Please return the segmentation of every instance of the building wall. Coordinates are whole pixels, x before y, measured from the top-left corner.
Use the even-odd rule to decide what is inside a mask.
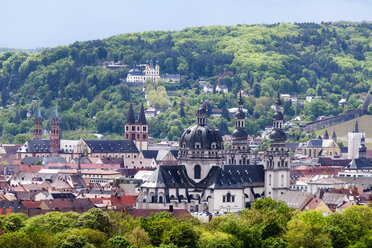
[[[244,189],[242,188],[240,189],[215,189],[213,195],[213,203],[212,207],[209,208],[209,212],[214,212],[219,211],[220,213],[229,212],[236,212],[241,210],[245,208],[245,202]],[[227,194],[231,193],[230,202],[227,201]],[[234,196],[234,199],[231,198]],[[225,198],[225,202],[223,201]]]

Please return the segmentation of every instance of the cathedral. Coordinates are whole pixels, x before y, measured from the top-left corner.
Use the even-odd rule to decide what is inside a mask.
[[[265,152],[263,165],[252,164],[252,155],[247,143],[247,134],[245,130],[245,115],[243,111],[243,100],[240,95],[238,102],[238,111],[235,116],[235,129],[232,134],[232,145],[231,149],[225,149],[220,132],[208,124],[206,110],[202,108],[197,111],[197,123],[185,130],[181,137],[178,155],[178,165],[168,166],[163,165],[158,167],[151,177],[141,185],[140,195],[137,199],[137,209],[185,209],[191,212],[201,212],[205,211],[214,212],[237,212],[249,206],[258,198],[269,197],[276,199],[289,188],[290,172],[290,163],[288,150],[285,146],[286,135],[283,130],[283,112],[282,103],[278,94],[275,106],[274,123],[273,131],[270,135],[271,147]]]

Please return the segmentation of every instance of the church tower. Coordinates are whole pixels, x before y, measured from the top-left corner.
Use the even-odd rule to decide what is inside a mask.
[[[127,116],[127,118],[124,129],[124,139],[127,140],[132,140],[135,144],[136,145],[138,150],[140,151],[149,149],[148,148],[148,126],[145,115],[143,104],[142,103],[140,113],[139,115],[138,122],[136,123],[132,104],[131,102],[130,107]]]
[[[235,129],[232,134],[232,148],[227,153],[227,162],[226,160],[227,165],[250,165],[250,157],[251,153],[247,143],[247,133],[245,129],[245,115],[243,111],[243,105],[244,103],[240,93],[238,104],[238,110],[235,116]]]
[[[359,148],[361,145],[361,140],[365,135],[365,133],[362,133],[359,129],[358,119],[357,121],[356,119],[355,126],[353,132],[349,132],[348,135],[348,159],[355,159],[359,158]]]
[[[149,149],[148,148],[148,125],[146,119],[144,110],[143,103],[142,103],[138,120],[137,127],[137,131],[135,143],[137,147],[140,151]]]
[[[56,102],[51,122],[51,126],[50,145],[50,150],[51,156],[58,156],[58,155],[60,151],[60,120],[58,114],[57,106],[57,102]]]
[[[283,110],[282,103],[280,99],[280,95],[278,92],[277,100],[275,104],[275,111],[274,118],[273,129],[270,135],[271,145],[272,146],[265,151],[264,159],[265,181],[265,197],[269,197],[275,200],[282,194],[288,190],[289,190],[290,176],[290,167],[289,150],[285,146],[286,136],[283,130],[283,121],[284,117],[282,112]]]
[[[43,120],[41,114],[40,108],[40,104],[38,101],[37,105],[36,116],[34,120],[34,134],[33,139],[36,140],[41,140],[42,138],[42,122]]]

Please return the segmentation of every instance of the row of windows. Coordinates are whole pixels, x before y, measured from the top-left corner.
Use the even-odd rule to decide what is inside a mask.
[[[228,195],[222,196],[222,201],[225,202],[235,202],[235,195],[231,195],[231,193],[229,192],[226,194]]]
[[[131,140],[136,140],[136,135],[134,134],[131,135]],[[146,136],[148,135],[144,134],[142,135],[143,139],[146,139],[148,137]],[[137,134],[137,140],[141,139],[140,138],[140,134]],[[129,139],[129,134],[126,134],[126,139]]]
[[[147,128],[146,126],[143,126],[142,129],[143,132],[146,132]],[[132,131],[136,131],[136,126],[132,126]],[[127,132],[129,132],[129,126],[127,126],[129,125],[125,126]],[[137,126],[137,132],[140,132],[140,126]]]
[[[239,159],[239,165],[244,165],[249,164],[249,159],[247,159],[243,157],[242,159]],[[237,160],[233,158],[231,159],[229,159],[229,164],[231,165],[235,165],[237,164]]]

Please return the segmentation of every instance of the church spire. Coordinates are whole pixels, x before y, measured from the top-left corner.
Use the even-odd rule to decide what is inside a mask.
[[[39,100],[37,104],[36,115],[36,119],[42,119],[40,107],[40,103]]]
[[[36,111],[36,115],[34,119],[34,134],[33,139],[36,140],[41,140],[42,138],[42,118],[40,108],[40,103],[38,102]]]
[[[53,119],[57,120],[58,118],[59,120],[58,110],[57,106],[57,102],[56,100],[53,113],[52,118]]]
[[[353,132],[355,133],[359,133],[359,127],[358,120],[356,120],[354,130]]]
[[[130,103],[129,111],[128,111],[126,123],[129,124],[135,124],[135,120],[133,108],[132,103]]]
[[[327,130],[326,130],[324,135],[323,138],[324,139],[329,139],[329,135]]]
[[[138,123],[143,125],[147,124],[146,120],[145,113],[143,105],[143,103],[142,103],[139,116]]]
[[[337,136],[335,130],[334,130],[332,135],[332,139],[337,142]]]

